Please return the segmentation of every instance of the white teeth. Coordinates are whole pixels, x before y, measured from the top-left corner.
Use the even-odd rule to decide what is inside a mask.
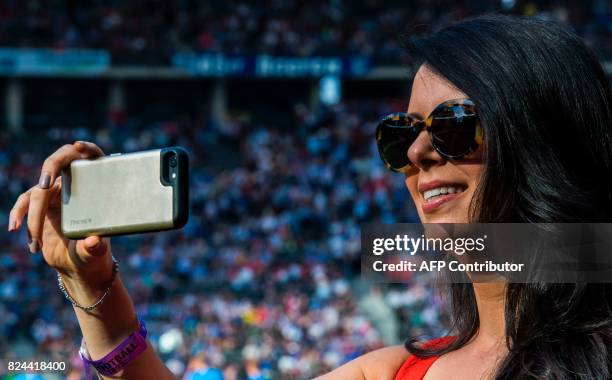
[[[422,193],[425,200],[426,201],[427,201],[434,197],[441,195],[449,194],[460,193],[464,190],[463,189],[459,187],[441,187],[429,190],[428,190]]]

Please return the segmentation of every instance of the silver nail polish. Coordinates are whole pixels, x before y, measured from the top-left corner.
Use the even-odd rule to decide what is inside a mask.
[[[40,250],[40,246],[38,240],[36,239],[32,239],[32,241],[28,244],[30,252],[33,253],[35,253],[39,251]]]
[[[47,173],[43,173],[40,178],[39,183],[39,187],[42,189],[47,189],[49,188],[51,179],[49,174]]]

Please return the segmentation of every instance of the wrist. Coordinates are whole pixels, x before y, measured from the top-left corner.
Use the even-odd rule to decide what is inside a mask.
[[[82,268],[70,270],[57,270],[65,283],[76,290],[81,290],[89,292],[94,292],[98,290],[104,291],[105,287],[113,275],[113,268],[114,266],[112,253],[100,257],[100,262],[91,263]]]
[[[68,300],[72,303],[75,308],[79,308],[86,312],[90,312],[102,303],[110,294],[113,287],[117,284],[118,266],[114,258],[115,257],[111,257],[111,264],[110,273],[106,270],[99,270],[95,277],[90,276],[86,277],[81,275],[77,276],[73,275],[71,276],[63,272],[58,272],[58,285],[61,291]]]
[[[133,331],[112,350],[103,357],[97,360],[93,360],[87,348],[85,339],[83,339],[79,353],[83,361],[85,372],[85,380],[94,379],[91,369],[91,367],[95,368],[97,372],[111,377],[118,374],[122,373],[124,368],[137,358],[147,347],[147,343],[146,339],[147,333],[146,327],[143,320],[138,319],[138,326],[137,331]]]

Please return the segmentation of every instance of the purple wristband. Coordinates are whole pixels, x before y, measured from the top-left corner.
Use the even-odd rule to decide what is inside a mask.
[[[138,319],[140,326],[139,331],[131,333],[127,338],[108,354],[99,360],[90,360],[86,347],[84,339],[79,353],[84,365],[85,373],[85,380],[95,379],[91,369],[92,365],[101,375],[110,376],[116,373],[125,367],[130,363],[141,353],[147,348],[146,338],[147,334],[146,326],[143,320]]]

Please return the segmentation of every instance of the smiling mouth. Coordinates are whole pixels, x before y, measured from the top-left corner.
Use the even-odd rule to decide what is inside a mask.
[[[466,186],[456,185],[450,186],[442,186],[421,192],[423,198],[425,203],[430,203],[441,197],[448,195],[456,194],[460,194],[466,190]]]
[[[425,213],[431,213],[435,211],[445,204],[452,201],[460,196],[467,188],[467,186],[459,184],[436,184],[435,187],[427,186],[420,191],[423,201],[421,205],[422,211]]]

